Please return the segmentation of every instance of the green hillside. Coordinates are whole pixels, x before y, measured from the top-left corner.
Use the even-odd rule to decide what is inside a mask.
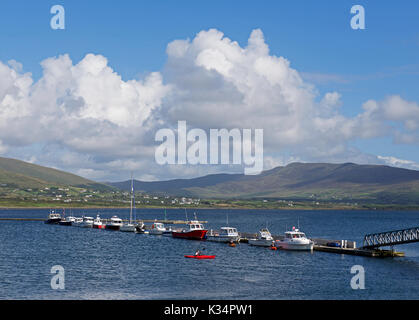
[[[21,186],[34,187],[47,184],[52,185],[87,186],[96,184],[96,182],[83,178],[73,174],[50,168],[45,167],[30,163],[14,159],[0,157],[0,181],[9,181],[5,183],[13,183]]]

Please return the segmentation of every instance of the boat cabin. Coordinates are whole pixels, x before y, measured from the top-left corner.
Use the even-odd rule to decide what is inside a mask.
[[[221,227],[220,231],[220,235],[225,236],[238,236],[238,233],[236,228],[228,227]]]
[[[198,230],[204,230],[204,228],[202,224],[195,220],[196,221],[190,221],[188,224],[189,228],[191,231]]]
[[[289,231],[285,232],[285,238],[288,239],[295,239],[306,238],[306,235],[302,232],[299,231],[299,229],[293,229],[293,231]]]
[[[154,224],[153,222],[152,228],[154,229],[158,229],[160,230],[165,229],[164,224],[162,223],[155,222]]]
[[[259,239],[269,240],[273,240],[272,236],[268,229],[266,228],[264,228],[260,230],[258,236]]]
[[[57,213],[50,213],[48,216],[49,219],[61,219],[61,215]]]
[[[116,216],[112,216],[110,220],[111,220],[111,224],[122,224],[122,219]]]

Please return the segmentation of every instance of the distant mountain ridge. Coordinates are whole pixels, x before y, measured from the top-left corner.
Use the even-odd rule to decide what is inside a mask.
[[[419,203],[419,171],[380,165],[360,165],[352,163],[337,164],[319,163],[292,163],[286,166],[275,168],[254,176],[239,174],[219,174],[190,179],[179,179],[153,182],[135,181],[134,186],[137,191],[165,194],[179,196],[183,195],[204,198],[263,198],[328,199],[354,199],[385,202],[410,202]],[[122,190],[129,190],[131,181],[108,183]]]

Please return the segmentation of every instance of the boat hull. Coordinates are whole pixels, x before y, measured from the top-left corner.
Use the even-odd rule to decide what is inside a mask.
[[[179,238],[195,240],[201,240],[205,238],[207,231],[208,230],[194,230],[192,231],[186,231],[188,232],[180,231],[181,232],[176,231],[172,231],[172,237],[175,238]]]
[[[81,224],[80,222],[80,227],[85,228],[92,228],[93,226],[93,224],[91,223],[86,223],[82,222]]]
[[[211,241],[224,243],[235,242],[239,242],[240,238],[239,236],[213,236],[207,235],[206,239],[208,240],[206,241]]]
[[[276,247],[282,250],[302,251],[312,251],[315,243],[311,242],[306,243],[308,242],[301,243],[297,242],[293,243],[281,241],[277,241],[275,244]]]
[[[215,255],[185,255],[184,257],[186,258],[199,259],[215,259]]]
[[[123,232],[136,232],[136,226],[131,224],[127,224],[129,225],[124,225],[120,227],[120,231]]]
[[[116,225],[106,225],[105,229],[108,230],[115,231],[119,231],[121,227],[122,226]]]
[[[150,231],[149,229],[149,234],[152,235],[162,235],[164,231],[163,230],[155,229],[151,229]]]
[[[93,224],[93,228],[96,229],[105,229],[105,225],[101,224]]]
[[[72,222],[70,221],[59,221],[59,225],[67,226],[71,226],[72,224]]]
[[[253,239],[249,239],[248,242],[249,245],[255,246],[266,247],[270,247],[272,244],[273,240],[269,240]]]
[[[48,219],[43,222],[46,224],[57,224],[62,220],[59,218],[57,219]]]

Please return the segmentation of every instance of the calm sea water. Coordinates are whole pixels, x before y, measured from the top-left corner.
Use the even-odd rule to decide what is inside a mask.
[[[24,222],[0,221],[0,299],[418,299],[419,285],[419,243],[396,247],[407,255],[402,258],[372,258],[317,252],[300,252],[272,251],[266,248],[252,247],[244,243],[232,248],[224,244],[177,239],[166,237],[49,225],[39,222]],[[395,211],[271,211],[249,210],[195,210],[199,219],[208,221],[207,227],[215,229],[225,225],[228,213],[229,226],[234,226],[244,232],[255,232],[266,225],[273,234],[281,234],[299,221],[300,227],[309,237],[354,240],[361,246],[363,234],[412,227],[419,225],[419,212]],[[46,218],[49,210],[0,210],[0,217]],[[353,265],[363,265],[365,272],[365,290],[353,290],[349,283],[354,275],[349,272]],[[62,265],[65,271],[65,290],[51,290],[51,268],[55,265]],[[116,214],[123,218],[128,217],[128,210],[79,210],[73,209],[73,215],[85,215],[108,217]],[[145,219],[164,219],[163,209],[142,209],[137,211],[137,217]],[[205,248],[205,253],[217,255],[215,260],[196,260],[183,258],[184,254],[193,254],[197,248]],[[167,219],[185,219],[185,210],[167,210]],[[188,211],[189,218],[193,218],[193,211]]]

